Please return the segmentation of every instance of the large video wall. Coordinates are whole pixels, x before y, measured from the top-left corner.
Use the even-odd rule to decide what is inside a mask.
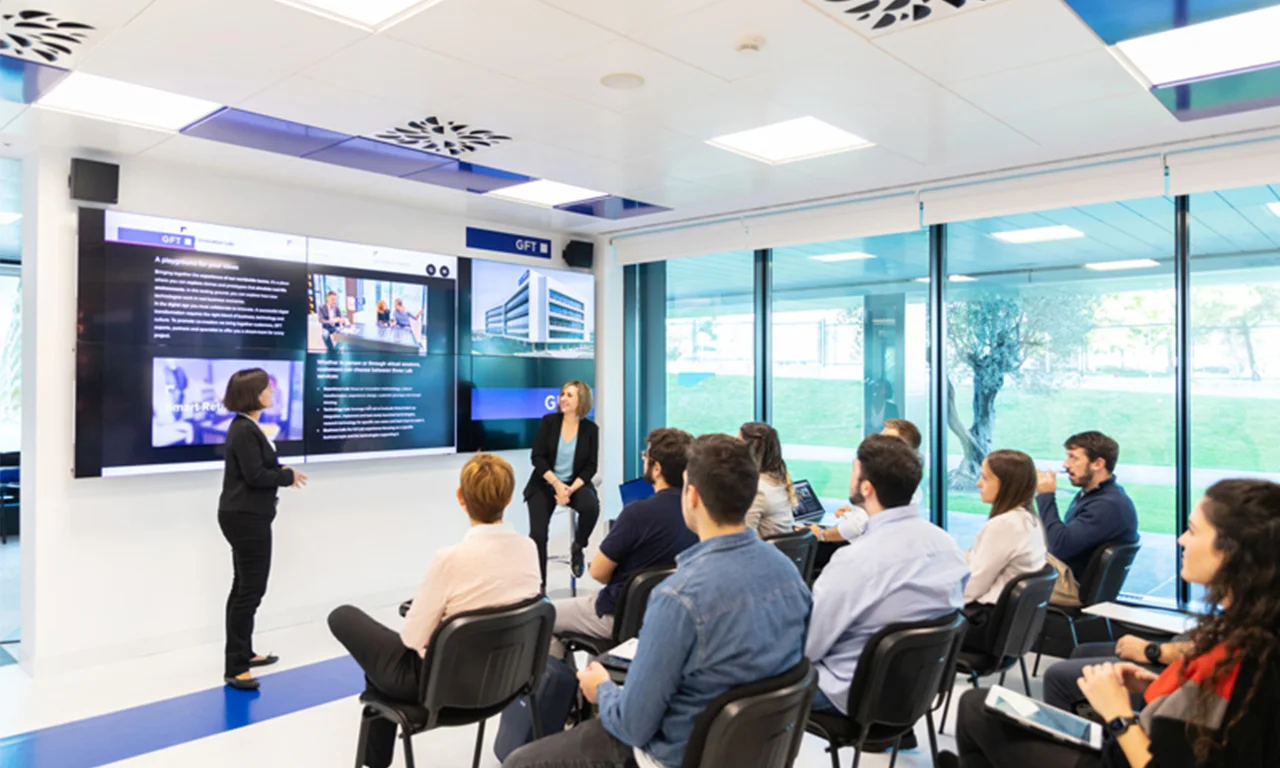
[[[260,419],[286,464],[527,447],[540,418],[555,407],[554,395],[567,379],[594,380],[594,278],[586,274],[93,209],[80,210],[75,472],[78,478],[217,467],[231,415],[220,404],[230,375],[244,368],[262,368],[270,376],[273,404]]]

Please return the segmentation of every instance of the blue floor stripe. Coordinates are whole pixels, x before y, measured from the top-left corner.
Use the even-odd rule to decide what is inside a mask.
[[[261,689],[255,692],[240,692],[225,686],[0,739],[0,768],[93,768],[254,724],[356,695],[364,689],[363,673],[351,657],[346,656],[260,677]]]

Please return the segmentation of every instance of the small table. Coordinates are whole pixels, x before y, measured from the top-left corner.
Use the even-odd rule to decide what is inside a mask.
[[[1082,612],[1127,624],[1176,635],[1189,631],[1194,626],[1195,618],[1182,613],[1105,602],[1082,608]]]

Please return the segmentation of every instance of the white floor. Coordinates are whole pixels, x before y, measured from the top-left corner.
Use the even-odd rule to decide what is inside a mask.
[[[221,680],[221,650],[219,645],[209,645],[33,680],[15,666],[0,668],[0,739],[10,735],[103,714],[218,686]],[[123,761],[116,765],[197,768],[256,768],[260,766],[351,766],[359,722],[359,705],[354,697]],[[277,671],[333,658],[344,653],[321,621],[259,635],[256,645],[282,656]],[[424,768],[470,766],[475,728],[455,728],[426,733],[415,738],[416,763]],[[825,768],[831,764],[820,739],[808,735],[796,767]],[[923,724],[916,730],[921,749],[901,754],[896,765],[908,768],[930,766],[927,737]],[[488,727],[483,766],[495,768],[499,765],[490,748],[497,726],[496,718]],[[888,755],[866,755],[860,764],[869,768],[889,765]],[[389,623],[399,621],[390,605],[375,612],[376,617]],[[939,748],[955,749],[949,722]],[[841,754],[842,766],[852,765],[852,750]],[[1021,687],[1016,672],[1009,679],[1010,686]],[[1040,679],[1034,679],[1032,692],[1039,696]],[[404,765],[398,754],[395,766]]]

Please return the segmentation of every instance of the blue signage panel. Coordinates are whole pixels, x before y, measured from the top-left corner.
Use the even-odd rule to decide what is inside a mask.
[[[174,249],[195,250],[195,238],[190,235],[176,234],[143,230],[121,227],[118,231],[118,241],[143,245],[160,245]]]
[[[511,254],[551,259],[551,240],[471,227],[466,229],[466,247],[476,249]]]
[[[471,416],[472,420],[524,419],[540,419],[558,408],[559,388],[477,388],[472,391],[472,401]]]

